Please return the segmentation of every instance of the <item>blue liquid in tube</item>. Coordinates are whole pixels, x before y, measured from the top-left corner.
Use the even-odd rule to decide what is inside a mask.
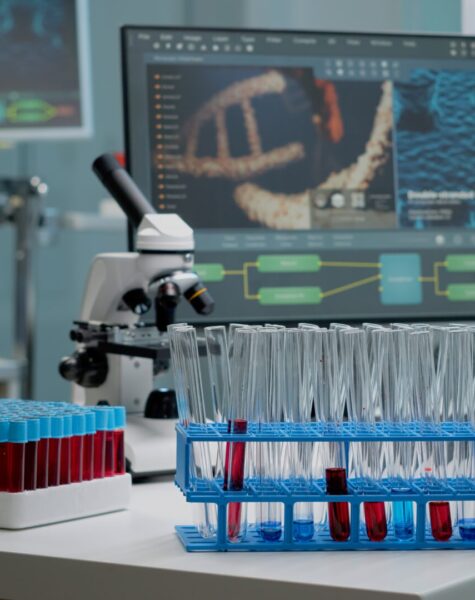
[[[260,532],[263,539],[267,541],[277,541],[281,538],[282,532],[282,526],[280,521],[266,521],[261,523]]]
[[[314,521],[311,519],[299,519],[293,521],[293,532],[295,540],[306,541],[312,539],[314,532]]]
[[[406,540],[411,539],[414,535],[414,526],[413,503],[409,501],[392,502],[393,514],[393,518],[394,534],[397,539],[402,540]],[[409,493],[410,489],[394,489],[391,491],[395,494]]]

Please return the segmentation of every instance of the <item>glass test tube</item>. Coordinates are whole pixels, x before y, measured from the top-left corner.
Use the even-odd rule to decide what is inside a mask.
[[[37,480],[36,484],[38,489],[42,489],[48,487],[48,474],[49,452],[49,443],[51,435],[51,418],[48,414],[39,416],[40,426],[40,439],[38,443]]]
[[[258,423],[276,423],[282,420],[284,405],[283,401],[285,378],[284,374],[285,364],[285,338],[286,330],[272,327],[267,327],[257,331],[256,376],[256,396]],[[285,464],[285,447],[279,442],[261,442],[258,446],[257,466],[260,480],[262,486],[272,485],[282,477],[282,471]],[[280,540],[282,533],[282,503],[260,503],[257,508],[258,512],[257,528],[260,534],[264,540],[272,542]]]
[[[8,489],[8,441],[9,421],[2,418],[0,421],[0,492],[6,492]]]
[[[115,420],[114,441],[115,454],[114,465],[114,473],[119,475],[126,473],[125,459],[124,430],[126,423],[126,411],[124,406],[116,406],[113,408]]]
[[[77,483],[83,481],[83,447],[86,428],[86,418],[84,413],[72,414],[72,426],[71,449],[71,483]]]
[[[180,421],[187,427],[190,423],[206,424],[206,414],[199,360],[196,331],[193,327],[187,326],[168,327],[174,369],[175,387],[177,392]],[[202,537],[208,538],[216,536],[217,520],[216,505],[206,504],[197,504],[193,506],[195,523]],[[198,442],[193,444],[193,463],[194,475],[197,480],[211,481],[213,479],[212,464],[209,444],[205,442]]]
[[[25,490],[35,490],[37,487],[37,477],[38,455],[38,445],[40,437],[40,419],[32,418],[27,420],[27,430],[28,440],[25,447]]]
[[[342,364],[345,371],[344,375],[348,402],[348,413],[350,421],[367,423],[370,427],[374,422],[375,416],[374,412],[375,406],[374,390],[371,384],[367,338],[365,331],[361,330],[341,331]],[[352,444],[352,450],[355,473],[364,479],[379,479],[381,475],[379,448],[377,444],[368,442]],[[365,502],[363,506],[367,536],[370,541],[381,541],[387,536],[387,525],[384,502]]]
[[[86,423],[86,430],[83,442],[83,476],[82,474],[83,481],[91,481],[94,477],[94,443],[96,431],[96,414],[93,410],[85,413]]]
[[[25,447],[28,439],[27,432],[27,422],[24,420],[10,420],[8,439],[8,492],[13,493],[24,492],[25,461]]]
[[[231,382],[228,432],[236,434],[246,434],[254,392],[254,381],[257,334],[254,330],[246,328],[235,330],[233,341],[233,355],[231,365]],[[227,442],[224,469],[224,489],[235,491],[243,490],[244,484],[246,461],[246,442]],[[238,502],[228,503],[227,527],[229,541],[237,541],[245,537],[247,533],[247,505]]]

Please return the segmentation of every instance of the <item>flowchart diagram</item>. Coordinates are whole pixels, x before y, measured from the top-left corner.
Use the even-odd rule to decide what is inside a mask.
[[[475,273],[475,254],[448,254],[444,260],[433,262],[431,273],[423,274],[421,256],[416,253],[384,253],[379,255],[377,262],[339,261],[325,261],[317,254],[263,254],[257,257],[255,261],[244,262],[241,269],[228,269],[221,263],[198,263],[195,268],[203,280],[208,283],[219,283],[230,277],[242,277],[244,300],[255,301],[262,305],[289,305],[306,304],[317,305],[338,294],[351,294],[352,290],[365,286],[373,286],[383,305],[415,305],[423,303],[423,294],[429,285],[428,292],[452,302],[475,302],[475,282],[451,282],[443,288],[441,282],[441,273]],[[251,277],[253,269],[260,275],[299,273],[315,274],[315,285],[295,286],[268,286],[262,285],[252,290]],[[328,269],[346,269],[355,273],[355,278],[347,283],[334,288],[324,289],[324,272]],[[356,274],[361,269],[374,270],[374,274],[358,278]]]

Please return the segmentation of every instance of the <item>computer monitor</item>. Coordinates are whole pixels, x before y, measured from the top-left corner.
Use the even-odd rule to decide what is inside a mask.
[[[88,23],[87,0],[1,0],[0,5],[0,140],[28,140],[84,137],[90,135],[92,131],[87,29]]]
[[[431,319],[472,317],[475,311],[475,39],[463,37],[405,35],[126,27],[122,31],[127,155],[129,171],[159,211],[176,211],[195,229],[197,268],[217,302],[211,320],[224,322]],[[191,312],[181,318],[193,319]]]

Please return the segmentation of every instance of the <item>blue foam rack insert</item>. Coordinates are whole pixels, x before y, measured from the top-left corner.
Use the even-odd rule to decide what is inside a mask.
[[[379,422],[374,424],[360,423],[329,423],[313,422],[304,424],[294,423],[249,423],[247,434],[230,434],[226,423],[191,424],[186,427],[177,424],[177,469],[175,481],[189,503],[215,503],[217,512],[217,532],[212,538],[203,538],[195,526],[176,526],[176,532],[187,551],[301,551],[471,549],[475,549],[475,540],[462,539],[455,529],[452,538],[445,542],[436,541],[427,527],[427,504],[432,501],[475,501],[475,479],[467,478],[445,479],[427,478],[406,480],[398,479],[385,479],[378,481],[367,479],[348,479],[348,495],[333,496],[326,494],[325,481],[316,479],[305,483],[287,480],[263,480],[247,478],[242,491],[224,491],[222,479],[206,480],[198,478],[193,474],[193,442],[342,442],[348,458],[351,442],[389,442],[466,441],[475,442],[475,426],[466,422],[451,422],[433,423],[421,422],[395,423]],[[327,527],[316,527],[313,537],[307,541],[295,540],[293,533],[293,520],[294,504],[298,502],[343,502],[350,503],[351,535],[347,542],[337,542],[331,539]],[[232,502],[249,503],[278,502],[284,505],[283,534],[278,541],[264,541],[254,525],[249,526],[245,537],[237,542],[228,540],[226,527],[227,505]],[[387,537],[381,542],[369,541],[360,517],[362,502],[413,502],[415,506],[415,535],[409,540],[397,540],[389,522]]]

